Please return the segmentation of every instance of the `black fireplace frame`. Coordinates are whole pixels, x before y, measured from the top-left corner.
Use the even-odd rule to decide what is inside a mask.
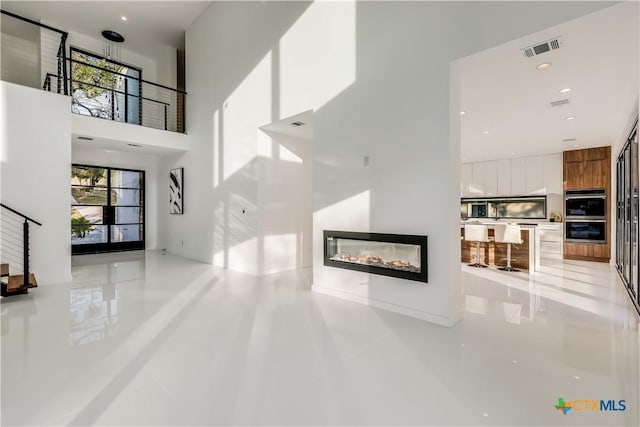
[[[428,237],[423,235],[413,235],[357,232],[328,230],[323,230],[324,244],[324,265],[327,266],[370,273],[380,275],[399,278],[421,282],[428,283],[428,256],[427,251]],[[376,266],[352,263],[348,262],[329,259],[328,254],[328,237],[389,243],[408,244],[416,245],[420,246],[421,272],[411,272]]]

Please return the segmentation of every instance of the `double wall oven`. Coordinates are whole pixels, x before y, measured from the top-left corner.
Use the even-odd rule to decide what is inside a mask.
[[[565,193],[565,241],[575,243],[605,244],[607,241],[607,222],[606,218],[607,204],[605,188],[581,190],[567,190]]]

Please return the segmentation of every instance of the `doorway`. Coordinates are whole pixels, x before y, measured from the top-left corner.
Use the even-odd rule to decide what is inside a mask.
[[[144,218],[145,217],[144,198],[145,172],[140,170],[73,164],[71,171],[71,232],[72,254],[80,254],[145,249]]]

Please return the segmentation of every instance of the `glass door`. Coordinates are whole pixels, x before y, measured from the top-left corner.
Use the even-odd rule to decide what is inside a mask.
[[[617,160],[616,217],[617,236],[616,251],[616,263],[618,271],[637,307],[640,312],[640,252],[638,247],[640,243],[640,233],[638,224],[640,215],[639,189],[640,185],[640,161],[638,148],[637,122]]]
[[[631,183],[630,187],[631,199],[631,220],[630,224],[631,230],[631,235],[630,239],[631,247],[630,251],[631,253],[631,274],[629,286],[631,291],[638,300],[640,293],[639,261],[638,242],[639,237],[638,220],[640,215],[638,195],[639,187],[639,171],[638,140],[637,131],[631,137],[629,143],[631,154]]]
[[[72,253],[75,254],[144,249],[144,171],[82,165],[72,165],[71,180],[71,233]]]

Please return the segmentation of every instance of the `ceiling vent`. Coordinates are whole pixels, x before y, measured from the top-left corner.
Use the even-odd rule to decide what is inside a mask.
[[[129,143],[126,145],[133,147],[141,147],[141,145],[137,144]]]
[[[550,102],[551,107],[558,107],[564,105],[568,105],[569,103],[569,99],[563,99],[559,100]]]
[[[576,141],[576,138],[566,138],[568,139],[563,139],[562,142],[572,142]]]
[[[292,122],[291,125],[294,126],[299,127],[305,125],[305,123],[304,122],[296,121],[297,122]]]
[[[77,139],[79,140],[92,141],[94,138],[83,136],[78,136]]]
[[[559,49],[562,43],[561,37],[558,37],[551,39],[535,45],[526,47],[521,50],[526,58],[531,58],[542,54],[550,51]]]

